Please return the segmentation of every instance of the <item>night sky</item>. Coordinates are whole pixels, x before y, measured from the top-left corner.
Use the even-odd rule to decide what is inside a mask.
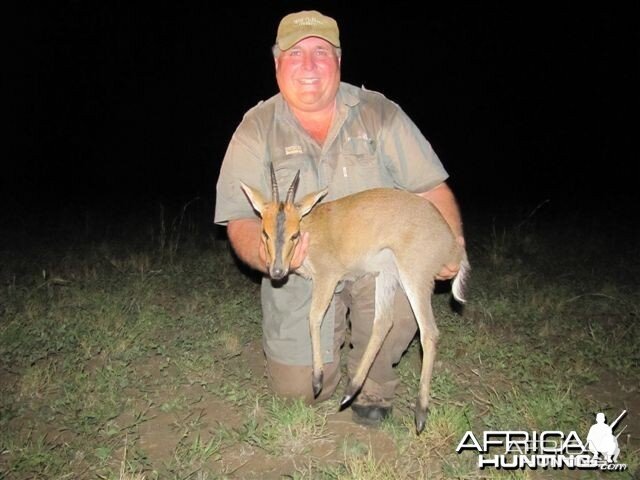
[[[21,11],[12,18],[15,67],[10,68],[8,146],[1,191],[14,204],[33,201],[44,209],[52,205],[101,202],[111,198],[146,200],[200,196],[213,202],[218,169],[231,135],[247,109],[276,93],[271,51],[279,18],[293,11],[315,8],[337,19],[341,29],[343,81],[380,91],[403,107],[431,142],[450,173],[454,189],[466,208],[484,204],[535,205],[547,199],[565,205],[587,202],[614,206],[631,195],[637,181],[638,47],[637,8],[589,7],[559,2],[556,7],[487,5],[483,2],[446,8],[436,4],[423,4],[424,14],[403,1],[376,7],[370,2],[262,2],[262,7],[208,2],[143,3],[62,1]]]

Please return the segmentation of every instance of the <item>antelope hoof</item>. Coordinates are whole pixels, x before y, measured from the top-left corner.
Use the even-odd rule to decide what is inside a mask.
[[[426,421],[428,414],[428,410],[425,408],[421,408],[416,405],[415,418],[416,434],[420,435],[424,429]]]
[[[322,389],[323,383],[323,373],[321,370],[318,374],[314,373],[313,375],[313,379],[312,383],[313,387],[314,398],[317,398],[320,393]]]
[[[351,395],[345,395],[342,399],[340,403],[340,410],[342,410],[348,406],[351,402],[353,400],[353,396]]]
[[[346,388],[345,394],[340,403],[340,409],[344,409],[345,408],[351,403],[358,392],[359,388],[354,387],[354,386],[350,381]]]

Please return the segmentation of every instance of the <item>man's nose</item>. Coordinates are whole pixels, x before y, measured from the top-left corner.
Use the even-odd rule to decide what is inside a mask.
[[[311,70],[315,68],[315,61],[313,57],[313,54],[304,54],[303,59],[303,68],[309,70]]]

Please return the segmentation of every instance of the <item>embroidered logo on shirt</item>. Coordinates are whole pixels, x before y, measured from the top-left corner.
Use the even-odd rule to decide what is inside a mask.
[[[347,142],[355,140],[358,140],[366,142],[369,144],[373,144],[374,140],[369,137],[366,133],[362,132],[361,132],[357,134],[359,135],[347,137]]]
[[[297,145],[292,145],[290,146],[286,146],[285,149],[285,154],[288,155],[300,154],[304,152],[301,146]]]

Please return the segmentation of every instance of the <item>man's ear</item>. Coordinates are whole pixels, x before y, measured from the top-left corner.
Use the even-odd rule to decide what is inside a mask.
[[[312,209],[328,192],[328,187],[320,191],[308,194],[302,198],[300,202],[296,204],[300,215],[302,217],[309,213]]]
[[[267,203],[262,195],[258,191],[247,185],[242,182],[240,182],[241,187],[255,211],[261,216],[264,208]]]

